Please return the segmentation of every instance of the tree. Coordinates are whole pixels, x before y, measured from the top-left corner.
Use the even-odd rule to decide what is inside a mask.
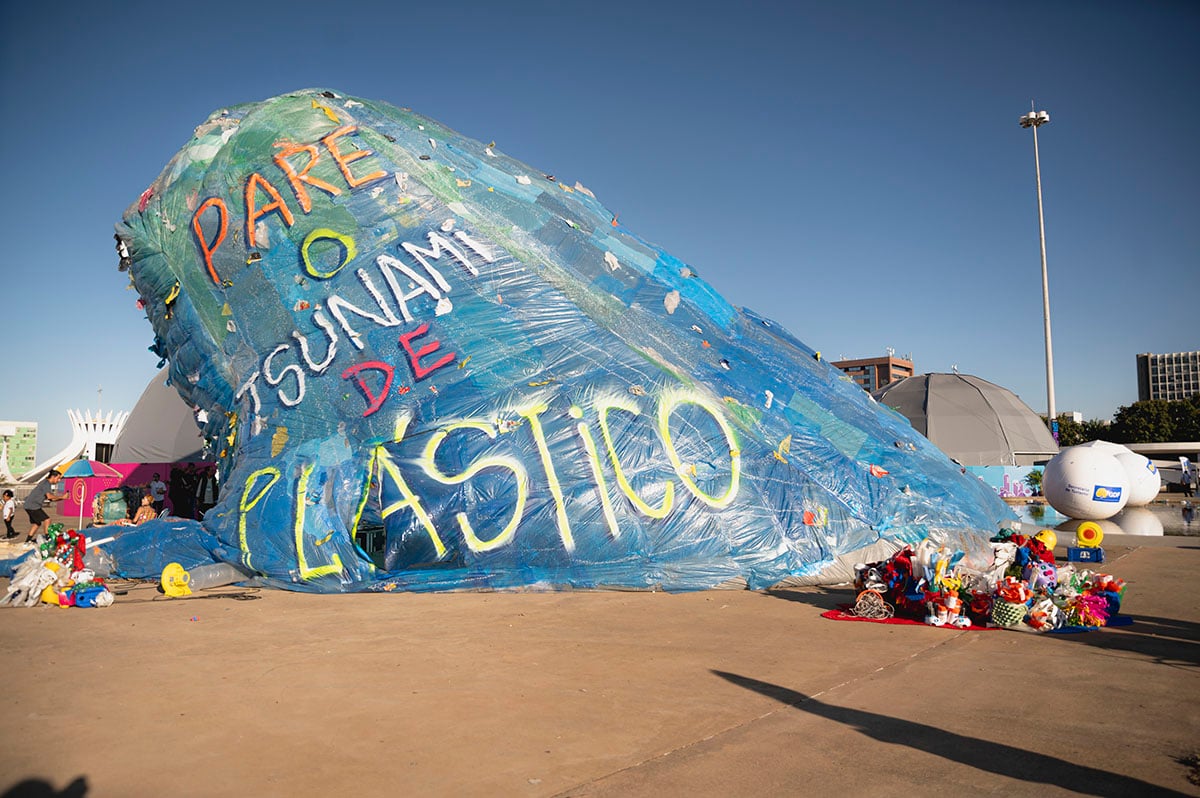
[[[1135,402],[1131,405],[1117,408],[1112,426],[1113,441],[1120,443],[1141,443],[1200,440],[1200,394],[1183,400],[1151,400]]]
[[[1032,491],[1034,496],[1040,496],[1042,493],[1043,471],[1039,470],[1032,470],[1024,478],[1024,482]]]
[[[1175,427],[1173,440],[1180,441],[1195,441],[1200,440],[1200,394],[1196,394],[1187,399],[1173,403],[1173,420]]]
[[[1110,430],[1111,426],[1108,421],[1096,419],[1091,419],[1081,423],[1081,431],[1084,442],[1101,439],[1106,439],[1111,434]]]
[[[1059,443],[1061,447],[1073,446],[1099,439],[1109,439],[1109,425],[1106,421],[1094,419],[1076,423],[1069,415],[1059,415]]]
[[[1143,443],[1200,440],[1200,393],[1183,400],[1156,400],[1140,401],[1117,409],[1112,423],[1097,419],[1076,422],[1069,415],[1059,415],[1059,443],[1062,448],[1098,440],[1105,440],[1117,443]]]

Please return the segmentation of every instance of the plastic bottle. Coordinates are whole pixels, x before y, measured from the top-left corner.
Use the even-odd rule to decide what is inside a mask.
[[[188,585],[192,591],[227,585],[253,578],[253,573],[237,566],[226,563],[215,563],[210,565],[202,565],[188,570],[189,580]]]
[[[92,570],[95,575],[100,578],[109,578],[115,569],[115,564],[112,556],[102,549],[96,548],[89,548],[85,553],[83,559],[85,568]]]

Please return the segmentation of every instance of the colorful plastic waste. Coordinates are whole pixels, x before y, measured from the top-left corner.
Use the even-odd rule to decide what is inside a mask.
[[[1119,615],[1126,585],[1123,580],[1107,574],[1077,569],[1074,563],[1056,566],[1053,553],[1046,549],[1044,539],[1003,530],[993,539],[994,559],[990,566],[980,569],[961,562],[960,553],[951,553],[929,540],[901,550],[885,561],[855,565],[856,613],[864,598],[873,618],[923,619],[928,625],[970,627],[974,624],[1047,632],[1068,629],[1091,629],[1113,624]],[[923,596],[925,613],[918,602]]]

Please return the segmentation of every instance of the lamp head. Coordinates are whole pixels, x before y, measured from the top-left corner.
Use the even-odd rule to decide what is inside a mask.
[[[1037,127],[1050,121],[1049,113],[1045,111],[1032,111],[1019,117],[1019,123],[1022,128]]]

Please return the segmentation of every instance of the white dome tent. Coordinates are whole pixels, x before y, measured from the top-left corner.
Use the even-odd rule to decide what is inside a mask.
[[[952,373],[929,373],[911,377],[889,384],[872,395],[878,402],[899,412],[920,432],[949,456],[964,466],[1027,466],[1046,461],[1058,453],[1058,447],[1041,417],[1009,390],[975,376]]]
[[[204,441],[193,410],[167,382],[168,370],[164,367],[150,382],[135,405],[116,440],[111,462],[123,463],[130,462],[165,463],[203,460]]]

